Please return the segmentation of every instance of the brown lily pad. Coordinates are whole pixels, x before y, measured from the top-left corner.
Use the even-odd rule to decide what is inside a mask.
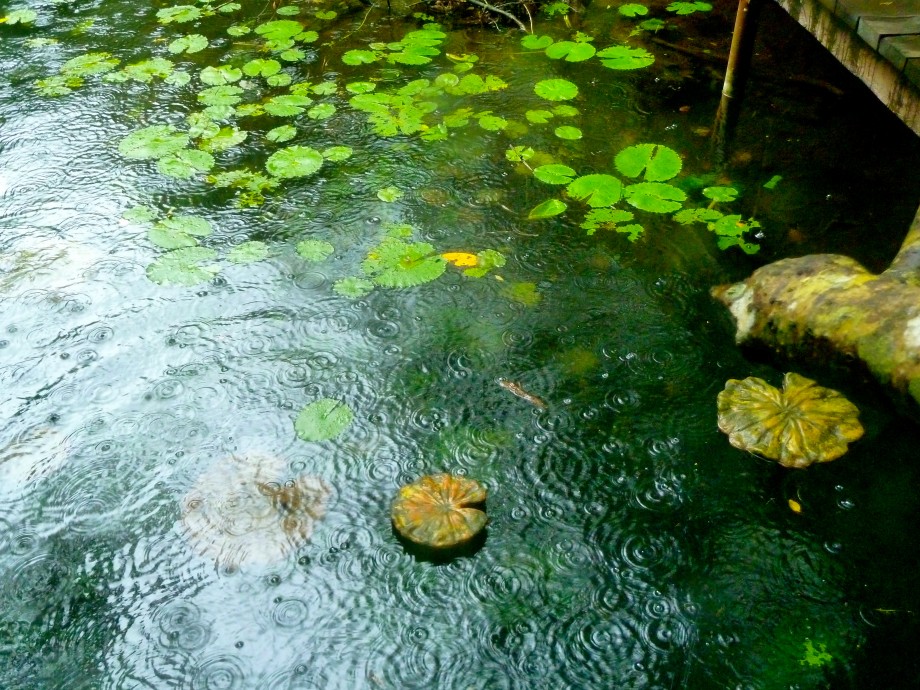
[[[273,456],[241,455],[217,462],[201,475],[183,501],[181,518],[186,536],[199,553],[214,560],[221,567],[232,568],[247,565],[262,565],[279,561],[310,540],[315,522],[324,517],[332,489],[320,478],[308,475],[291,476],[284,461]]]
[[[794,373],[786,373],[781,391],[755,376],[740,380],[730,379],[718,397],[718,425],[720,430],[727,434],[733,446],[777,461],[787,467],[802,468],[817,462],[827,462],[838,458],[848,450],[848,444],[860,438],[865,431],[858,420],[859,410],[839,392],[819,386],[813,381]]]
[[[397,531],[404,537],[417,544],[440,549],[452,547],[467,542],[483,529],[487,522],[487,517],[481,508],[487,497],[487,490],[475,480],[447,474],[438,474],[423,477],[413,483],[400,488],[392,506],[392,520]]]

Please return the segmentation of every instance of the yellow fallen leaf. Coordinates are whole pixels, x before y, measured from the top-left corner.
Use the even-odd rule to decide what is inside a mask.
[[[441,254],[441,255],[446,261],[458,267],[472,267],[478,265],[478,259],[475,254],[463,252],[449,252]]]
[[[797,513],[801,513],[802,509],[802,505],[793,499],[789,499],[788,502],[789,507],[793,512]]]

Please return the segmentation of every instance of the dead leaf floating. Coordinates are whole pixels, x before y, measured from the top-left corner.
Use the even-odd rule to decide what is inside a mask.
[[[792,372],[785,374],[782,391],[755,377],[727,381],[725,388],[718,396],[718,425],[720,430],[727,434],[733,446],[779,462],[786,467],[803,468],[817,462],[827,462],[838,458],[848,450],[848,444],[860,438],[865,431],[858,420],[859,410],[839,392],[816,385],[814,381]]]
[[[199,553],[214,560],[221,567],[233,568],[248,565],[264,565],[282,560],[290,553],[309,541],[316,521],[324,517],[332,489],[321,478],[308,475],[290,476],[286,463],[276,457],[252,455],[234,456],[214,464],[201,476],[183,501],[181,518],[186,536]]]
[[[414,543],[439,549],[452,547],[470,540],[483,529],[487,522],[487,517],[481,508],[487,497],[487,490],[475,480],[447,474],[438,474],[423,477],[411,484],[401,487],[392,505],[392,519],[397,532]]]

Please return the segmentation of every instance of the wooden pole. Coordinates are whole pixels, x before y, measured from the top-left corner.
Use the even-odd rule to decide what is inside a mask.
[[[750,67],[756,29],[756,20],[755,13],[763,0],[739,0],[721,98],[713,130],[713,153],[717,165],[721,165],[726,158],[734,127],[736,123],[742,95]]]

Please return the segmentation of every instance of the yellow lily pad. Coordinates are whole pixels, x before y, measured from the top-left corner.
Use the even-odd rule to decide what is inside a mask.
[[[392,505],[392,520],[395,528],[401,535],[414,543],[435,548],[448,548],[467,542],[483,529],[487,522],[487,515],[478,507],[486,501],[487,490],[475,480],[447,474],[438,474],[423,477],[411,484],[401,487]]]
[[[447,252],[440,255],[448,262],[457,267],[475,267],[478,263],[478,258],[476,254],[464,252]]]
[[[755,376],[740,380],[730,379],[718,397],[718,428],[728,435],[733,446],[777,461],[787,467],[802,468],[817,462],[827,462],[838,458],[848,450],[848,444],[860,438],[865,431],[858,420],[859,410],[839,392],[819,386],[813,381],[794,373],[786,373],[781,391]]]

